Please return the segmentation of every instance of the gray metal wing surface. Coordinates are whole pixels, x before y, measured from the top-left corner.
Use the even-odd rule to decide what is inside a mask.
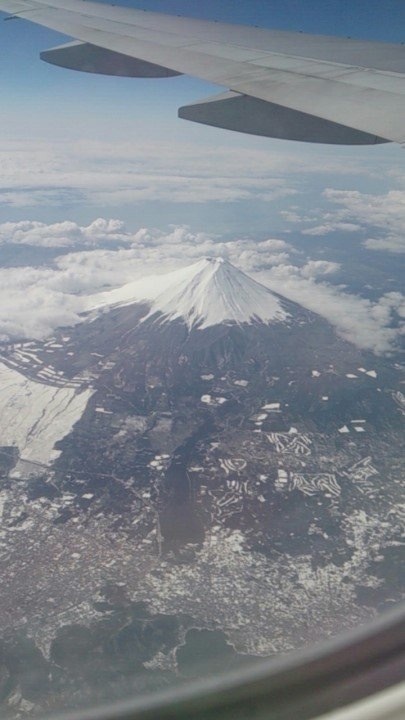
[[[230,91],[181,109],[179,115],[190,120],[255,134],[309,141],[356,144],[392,141],[403,144],[405,139],[405,46],[278,31],[179,17],[80,0],[0,0],[0,10],[9,13],[9,17],[23,18],[65,34],[79,41],[44,52],[41,57],[49,62],[78,70],[148,77],[165,77],[180,74],[188,74],[221,86]]]

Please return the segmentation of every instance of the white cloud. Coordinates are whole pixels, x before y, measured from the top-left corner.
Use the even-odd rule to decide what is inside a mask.
[[[317,281],[309,275],[305,266],[301,269],[294,266],[281,266],[273,268],[269,273],[261,275],[261,279],[273,289],[325,318],[333,325],[340,336],[362,348],[381,354],[394,350],[401,333],[401,328],[393,327],[397,314],[403,318],[405,298],[401,293],[387,293],[375,302],[346,292],[341,288]]]
[[[293,224],[301,224],[304,220],[300,214],[296,210],[290,209],[291,210],[286,210],[280,211],[280,216],[283,217],[286,222]]]
[[[1,339],[28,337],[43,338],[49,335],[56,327],[75,324],[79,319],[79,313],[82,308],[82,303],[79,298],[66,294],[61,290],[54,290],[49,286],[55,271],[30,268],[9,268],[0,270],[0,335]]]
[[[65,143],[54,140],[32,142],[28,140],[10,142],[0,141],[0,150],[2,158],[2,173],[0,189],[0,205],[8,205],[16,208],[63,204],[73,200],[78,203],[95,204],[104,207],[114,207],[147,201],[177,203],[233,202],[250,199],[271,202],[297,193],[293,177],[286,180],[283,170],[286,165],[291,167],[291,159],[280,158],[276,154],[245,148],[236,149],[220,146],[209,149],[179,141],[167,142],[132,142],[70,141],[68,148]]]
[[[274,202],[308,191],[308,180],[320,174],[324,177],[359,177],[366,180],[386,175],[385,165],[379,166],[379,155],[359,153],[357,157],[350,157],[343,147],[339,150],[275,143],[258,138],[245,138],[220,132],[208,145],[191,139],[192,134],[175,135],[169,140],[139,138],[134,129],[126,128],[126,141],[114,137],[119,127],[109,127],[109,141],[100,139],[100,129],[95,126],[92,139],[87,128],[81,127],[84,139],[70,138],[68,144],[62,132],[51,133],[49,139],[4,137],[0,138],[2,169],[0,189],[0,204],[17,208],[77,203],[82,204],[98,204],[106,209],[148,201],[174,203],[236,202],[247,200]]]
[[[321,276],[330,275],[338,271],[341,267],[339,263],[329,261],[317,260],[315,261],[311,260],[306,263],[300,270],[301,276],[305,278],[316,278]]]
[[[384,238],[375,239],[371,238],[364,241],[363,244],[365,247],[371,250],[382,251],[390,252],[396,254],[401,254],[405,253],[405,236],[396,236],[389,235]]]
[[[45,247],[68,247],[76,245],[96,245],[100,242],[127,243],[132,241],[132,237],[126,232],[124,224],[120,221],[111,219],[107,220],[99,218],[86,227],[82,227],[71,221],[49,224],[33,221],[8,222],[0,224],[0,244],[24,244]]]
[[[358,190],[345,190],[326,188],[321,194],[330,206],[324,209],[313,210],[310,214],[301,212],[300,208],[295,206],[287,210],[282,210],[280,214],[286,222],[296,226],[301,226],[301,234],[308,236],[317,236],[321,237],[333,233],[366,233],[370,236],[362,242],[367,249],[395,253],[405,253],[405,190],[399,189],[377,194],[365,193]]]
[[[357,232],[361,230],[361,226],[359,224],[344,222],[328,222],[323,224],[306,229],[302,230],[302,234],[306,235],[315,236],[321,236],[335,232]]]
[[[340,208],[335,215],[335,220],[339,222],[358,223],[364,228],[373,228],[379,232],[380,237],[367,239],[363,244],[370,250],[384,250],[395,253],[405,253],[405,190],[391,190],[387,193],[376,195],[347,190],[337,190],[329,188],[325,190],[323,194],[325,198]]]

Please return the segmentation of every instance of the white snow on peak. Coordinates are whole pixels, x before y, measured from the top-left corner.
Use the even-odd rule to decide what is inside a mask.
[[[260,321],[265,323],[285,321],[289,316],[278,297],[267,288],[251,278],[224,259],[206,257],[189,266],[164,275],[153,276],[131,283],[112,291],[104,293],[94,298],[93,308],[111,306],[126,305],[137,302],[146,302],[151,305],[147,318],[158,312],[162,313],[166,320],[184,319],[189,328],[197,326],[201,329],[220,324],[234,322],[239,324]]]

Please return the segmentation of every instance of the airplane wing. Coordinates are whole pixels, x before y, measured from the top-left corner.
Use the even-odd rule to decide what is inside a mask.
[[[75,41],[41,53],[42,59],[57,65],[83,71],[137,77],[166,77],[182,74],[191,75],[226,88],[226,92],[179,109],[179,117],[219,127],[266,136],[306,141],[351,144],[372,144],[392,141],[405,144],[405,46],[270,30],[160,14],[82,0],[0,0],[0,11],[9,12],[9,18],[23,18],[70,36]]]

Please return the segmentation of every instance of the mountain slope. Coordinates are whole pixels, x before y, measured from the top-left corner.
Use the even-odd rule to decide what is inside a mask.
[[[116,626],[131,668],[144,672],[145,657],[166,671],[169,645],[164,632],[187,621],[194,627],[225,630],[230,642],[245,654],[284,652],[353,627],[401,598],[400,565],[403,461],[403,399],[400,366],[392,360],[375,357],[340,338],[324,318],[267,290],[227,263],[205,259],[179,271],[133,283],[93,299],[93,310],[71,329],[62,328],[44,342],[29,341],[3,347],[3,391],[0,395],[0,493],[2,578],[0,605],[5,630],[24,627],[47,652],[65,640],[76,659],[75,638],[89,637],[89,654],[79,651],[96,682],[107,667],[105,686],[110,696],[110,668],[117,665]],[[72,696],[72,664],[64,667],[59,652],[57,683]],[[33,464],[33,445],[52,454],[39,468]],[[150,602],[159,624],[153,630],[139,602]],[[140,638],[130,630],[134,601],[142,629]],[[97,641],[94,622],[113,637]],[[107,666],[100,665],[100,649],[106,648]],[[81,685],[86,674],[74,659]],[[117,682],[126,671],[125,660],[118,671]],[[31,582],[27,593],[27,557]],[[31,462],[22,462],[29,448]],[[0,679],[7,676],[0,661]],[[121,623],[128,611],[130,625]]]
[[[142,302],[150,305],[149,317],[160,311],[165,320],[184,319],[189,329],[196,326],[202,329],[224,323],[250,323],[256,321],[266,323],[273,322],[288,321],[287,303],[263,285],[255,281],[224,259],[207,257],[200,260],[192,265],[162,276],[152,276],[126,285],[113,291],[100,295],[93,299],[94,307],[122,306]]]

